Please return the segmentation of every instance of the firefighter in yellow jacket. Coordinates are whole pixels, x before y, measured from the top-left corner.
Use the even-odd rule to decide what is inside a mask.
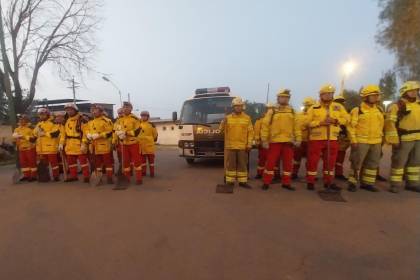
[[[77,106],[73,103],[69,103],[64,106],[64,108],[68,116],[68,118],[64,126],[64,132],[60,138],[59,150],[65,152],[70,176],[66,180],[66,182],[78,181],[77,172],[77,161],[79,161],[84,179],[84,182],[89,183],[89,166],[87,154],[88,150],[87,144],[82,141],[84,136],[83,135],[87,124],[83,120],[80,114]]]
[[[338,150],[338,142],[337,140],[341,125],[347,125],[348,119],[348,115],[344,107],[340,103],[333,102],[333,98],[335,91],[335,87],[329,84],[322,86],[319,92],[320,98],[320,102],[311,107],[308,111],[308,124],[310,131],[309,135],[308,150],[307,175],[307,186],[308,190],[314,190],[315,179],[316,179],[318,163],[322,154],[324,176],[323,176],[325,188],[330,188],[334,190],[340,190],[340,188],[333,183],[333,172]]]
[[[302,142],[299,148],[295,146],[294,151],[294,157],[293,162],[294,160],[293,168],[292,179],[297,179],[301,163],[303,158],[307,158],[307,147],[309,135],[309,131],[307,121],[307,113],[309,109],[315,104],[315,100],[310,97],[306,97],[303,102],[303,112],[296,114],[297,123],[301,130],[302,138]]]
[[[142,111],[140,115],[141,117],[141,126],[142,132],[139,136],[139,140],[140,148],[142,156],[142,172],[143,176],[146,176],[147,170],[147,162],[149,165],[149,173],[152,178],[155,176],[155,142],[157,141],[158,135],[155,125],[149,121],[150,115],[149,111]]]
[[[268,112],[274,108],[273,104],[267,102],[266,107],[266,111],[262,116],[261,118],[257,119],[254,125],[254,137],[255,145],[256,145],[258,149],[258,153],[257,174],[255,178],[256,179],[261,179],[264,171],[267,158],[267,152],[268,150],[262,147],[261,138],[261,134],[262,122],[264,118],[267,113]]]
[[[347,179],[344,175],[344,163],[347,151],[350,146],[350,141],[347,129],[347,126],[341,124],[338,139],[338,144],[339,146],[334,170],[336,179],[343,180],[347,181]],[[334,98],[334,102],[340,103],[341,105],[345,106],[346,99],[345,99],[344,95],[339,95]]]
[[[380,97],[380,88],[376,85],[369,85],[362,88],[360,95],[362,99],[361,105],[353,109],[350,114],[350,120],[348,126],[348,133],[351,143],[351,152],[350,159],[352,168],[348,179],[349,183],[348,190],[353,192],[357,190],[357,186],[360,181],[360,188],[373,192],[379,191],[375,186],[376,178],[381,156],[384,122],[384,114],[382,108],[377,104]]]
[[[18,115],[18,121],[19,119],[18,127],[14,131],[12,136],[16,142],[17,148],[19,155],[19,162],[20,166],[23,176],[20,180],[21,182],[26,181],[32,182],[36,180],[37,174],[36,152],[35,145],[35,137],[33,137],[33,129],[31,126],[30,121],[28,116],[23,114],[24,115]]]
[[[289,105],[290,97],[290,90],[286,89],[278,91],[277,98],[278,103],[276,107],[267,113],[262,123],[261,136],[262,146],[268,150],[267,160],[264,172],[262,190],[268,190],[274,176],[274,168],[281,159],[283,170],[282,176],[282,187],[288,190],[294,191],[296,189],[291,184],[291,178],[293,167],[293,153],[294,145],[300,146],[302,139],[301,129],[297,122],[297,119],[293,108]]]
[[[141,155],[138,137],[141,132],[141,128],[140,121],[132,112],[132,104],[129,102],[123,102],[123,116],[119,118],[117,123],[114,125],[115,133],[119,139],[120,144],[122,153],[123,169],[125,175],[129,180],[131,176],[131,164],[133,164],[135,169],[136,182],[137,186],[142,184]]]
[[[226,183],[230,185],[234,184],[235,180],[237,180],[240,186],[246,188],[251,188],[251,186],[247,184],[248,178],[248,172],[247,168],[248,162],[248,153],[252,147],[252,143],[254,136],[253,128],[251,118],[246,114],[243,111],[245,104],[240,97],[235,97],[232,101],[233,112],[225,117],[225,118],[220,125],[220,130],[224,132],[225,142],[225,175]]]
[[[385,141],[393,146],[392,155],[391,184],[390,192],[397,193],[403,186],[403,178],[406,178],[406,190],[420,192],[420,103],[419,98],[420,82],[416,81],[408,81],[400,88],[400,99],[389,107],[386,115],[385,132]]]
[[[111,120],[104,116],[104,109],[101,105],[93,104],[91,110],[94,118],[88,122],[87,127],[86,134],[83,141],[86,144],[90,143],[92,146],[92,154],[95,168],[97,173],[102,173],[103,167],[105,167],[107,179],[107,184],[113,184],[113,172],[112,145],[113,124]]]
[[[36,149],[39,159],[46,162],[51,166],[53,177],[55,181],[59,181],[59,174],[58,155],[57,157],[59,141],[60,133],[60,126],[54,123],[47,108],[39,108],[38,111],[38,115],[40,120],[35,127],[33,131],[33,134],[36,139]]]

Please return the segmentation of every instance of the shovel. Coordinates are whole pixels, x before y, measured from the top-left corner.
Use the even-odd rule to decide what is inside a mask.
[[[22,175],[22,173],[20,167],[19,156],[18,154],[19,152],[16,148],[16,153],[15,168],[14,175],[13,173],[12,180],[13,184],[18,184]]]
[[[95,144],[95,140],[92,145],[92,150],[93,158],[92,156],[94,169],[92,172],[90,177],[90,181],[89,181],[91,186],[98,186],[101,184],[102,180],[102,175],[103,175],[101,171],[98,172],[97,169],[96,159]]]
[[[130,183],[128,179],[124,174],[123,170],[124,158],[124,146],[122,142],[121,145],[121,164],[120,162],[121,167],[117,175],[117,179],[116,186],[112,189],[115,190],[125,190],[128,188],[129,184]]]

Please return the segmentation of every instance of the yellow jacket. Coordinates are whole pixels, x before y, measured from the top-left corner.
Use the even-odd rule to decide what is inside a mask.
[[[309,138],[308,118],[308,116],[307,112],[301,112],[296,114],[296,123],[300,129],[301,131],[302,142],[307,142]]]
[[[397,103],[392,104],[388,109],[386,116],[385,127],[385,139],[387,143],[392,144],[397,144],[401,141],[413,141],[420,140],[420,101],[415,102],[411,103],[404,99],[400,99]]]
[[[383,136],[384,120],[384,115],[382,109],[376,105],[372,107],[363,101],[360,106],[353,109],[350,114],[350,119],[349,123],[347,127],[348,131],[348,135],[350,139],[351,143],[374,144],[378,144],[382,143]]]
[[[311,107],[308,111],[309,138],[309,140],[328,140],[327,134],[328,126],[321,126],[320,123],[326,119],[327,115],[327,105],[319,103]],[[348,120],[349,116],[344,107],[340,104],[335,102],[331,102],[329,106],[329,116],[337,121],[337,125],[330,125],[330,131],[329,140],[337,140],[340,130],[340,125],[347,125]]]
[[[254,125],[254,140],[256,145],[260,145],[261,143],[261,131],[262,121],[264,117],[260,117],[262,118],[257,119]]]
[[[26,124],[25,126],[18,126],[18,127],[14,129],[14,133],[17,133],[23,136],[17,139],[16,140],[17,149],[20,151],[24,151],[29,150],[35,147],[35,142],[36,138],[33,135],[33,130],[30,126],[30,124]]]
[[[112,121],[108,118],[104,116],[100,116],[88,122],[86,130],[86,134],[97,134],[100,136],[96,140],[92,140],[92,144],[94,149],[95,154],[107,154],[111,152],[112,147],[113,125]],[[85,136],[83,141],[88,141]]]
[[[142,154],[154,154],[155,152],[155,143],[157,140],[158,134],[154,124],[153,124],[148,121],[141,121],[141,127],[142,131],[139,136],[140,149]]]
[[[238,115],[234,113],[227,115],[220,125],[219,129],[224,133],[225,145],[225,149],[243,150],[252,148],[252,142],[254,137],[254,133],[251,118],[246,114],[242,112],[242,113]]]
[[[140,122],[140,120],[133,114],[129,114],[131,115],[120,117],[114,126],[114,130],[117,132],[118,131],[124,131],[126,134],[126,138],[121,142],[125,145],[137,144],[139,142],[138,137],[141,131]]]
[[[60,136],[62,132],[60,125],[54,123],[51,118],[45,121],[40,121],[35,127],[33,131],[33,136],[37,137],[36,144],[36,150],[38,154],[54,154],[58,153],[58,147]],[[43,131],[44,135],[41,135]]]
[[[302,133],[300,128],[297,122],[294,111],[292,107],[287,105],[288,106],[279,106],[268,112],[264,118],[262,122],[261,135],[261,141],[271,143],[283,143],[296,141],[301,142],[302,140]]]
[[[117,117],[114,123],[113,127],[112,144],[114,145],[118,145],[119,143],[119,139],[116,133],[115,132],[117,127],[121,127],[120,122],[120,117]]]
[[[75,116],[69,117],[64,125],[64,133],[61,134],[60,139],[60,144],[65,145],[65,153],[68,155],[76,155],[85,154],[81,150],[82,141],[83,139],[87,124],[82,122],[81,116],[78,112]]]

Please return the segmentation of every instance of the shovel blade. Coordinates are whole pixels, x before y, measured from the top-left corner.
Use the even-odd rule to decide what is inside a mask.
[[[94,187],[95,186],[99,186],[101,184],[102,180],[102,173],[98,172],[99,173],[95,172],[92,172],[92,173],[90,177],[90,185]]]
[[[21,174],[20,170],[16,169],[12,177],[12,180],[13,184],[18,184],[21,176]]]
[[[321,190],[323,191],[318,191],[318,194],[321,199],[325,201],[336,202],[348,202],[342,197],[341,192],[337,191],[327,190]]]
[[[41,160],[38,164],[37,168],[38,172],[38,181],[41,182],[49,182],[51,179],[50,175],[49,168],[48,164],[43,160]]]
[[[231,194],[233,193],[233,185],[223,184],[218,184],[216,187],[216,193],[220,193]]]

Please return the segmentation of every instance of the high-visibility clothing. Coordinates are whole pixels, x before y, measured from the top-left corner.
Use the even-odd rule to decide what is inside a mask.
[[[142,172],[143,176],[146,176],[147,172],[147,162],[149,166],[149,171],[150,177],[154,177],[155,173],[155,155],[153,154],[143,154],[142,157]]]
[[[370,106],[366,102],[362,102],[360,106],[353,109],[350,114],[350,120],[348,126],[347,126],[351,143],[372,144],[378,144],[382,143],[383,136],[384,120],[384,115],[382,110],[378,105]]]
[[[64,125],[64,133],[61,134],[60,139],[60,144],[65,145],[65,153],[68,155],[77,155],[86,154],[86,151],[82,151],[81,146],[82,145],[83,133],[86,127],[86,124],[82,122],[81,116],[78,112],[75,116],[69,117]]]
[[[301,112],[296,114],[296,122],[301,131],[302,138],[302,142],[304,142],[308,141],[309,137],[308,117],[308,116],[307,112]]]
[[[286,142],[281,143],[277,142],[278,143],[270,143],[269,146],[266,165],[264,172],[263,179],[263,183],[267,185],[271,184],[272,180],[275,175],[274,167],[277,166],[280,158],[282,162],[282,170],[283,172],[281,177],[283,185],[290,185],[293,166],[293,144]]]
[[[333,180],[334,171],[333,171],[337,155],[338,149],[338,140],[332,140],[329,141],[325,140],[313,140],[308,142],[308,147],[307,170],[307,182],[314,184],[316,179],[318,164],[322,154],[323,168],[323,179],[325,184],[331,184]],[[329,159],[327,156],[328,144],[329,146]]]
[[[51,166],[52,174],[55,179],[57,179],[59,176],[59,169],[58,158],[58,154],[56,153],[43,153],[39,154],[40,161],[44,161]]]
[[[113,127],[112,144],[114,145],[118,145],[120,141],[118,140],[121,140],[117,137],[119,136],[114,132],[116,132],[116,128],[120,128],[121,126],[120,121],[120,117],[117,117],[114,123]]]
[[[252,143],[254,136],[254,132],[251,119],[248,115],[242,112],[243,113],[237,114],[233,113],[226,116],[224,120],[221,123],[219,129],[224,132],[225,138],[225,149],[242,150],[249,149],[252,147]]]
[[[138,144],[139,142],[138,137],[141,131],[140,121],[137,116],[133,115],[135,114],[130,114],[130,115],[119,117],[118,122],[114,125],[114,129],[116,132],[120,131],[124,131],[126,136],[124,140],[120,141],[121,142],[126,145]]]
[[[86,133],[91,135],[98,134],[100,138],[91,141],[96,155],[109,154],[111,150],[113,125],[112,121],[108,118],[104,116],[99,116],[88,122]],[[88,141],[86,137],[84,141]]]
[[[227,183],[234,183],[236,180],[240,183],[247,183],[248,179],[248,172],[247,168],[248,162],[248,154],[245,150],[231,149],[227,149],[225,155],[226,159],[225,168],[225,178]]]
[[[403,98],[397,102],[389,106],[386,116],[385,127],[385,139],[387,143],[392,144],[396,144],[402,141],[413,141],[420,140],[420,101],[414,102],[409,102]]]
[[[302,140],[302,135],[301,130],[296,120],[295,114],[293,108],[287,105],[288,106],[279,106],[268,112],[264,118],[262,124],[261,134],[261,138],[262,142],[275,143],[283,143],[296,141],[301,142]]]
[[[261,133],[262,123],[263,117],[258,119],[257,119],[254,125],[254,140],[256,145],[260,145],[261,143]]]
[[[139,141],[141,149],[140,149],[142,154],[154,154],[155,152],[155,143],[157,140],[158,134],[155,125],[151,123],[148,121],[141,121],[141,127],[142,131],[139,135]]]
[[[35,147],[31,148],[32,149],[19,150],[19,162],[21,170],[25,178],[36,178],[37,176],[37,157]]]
[[[62,132],[62,130],[59,124],[55,124],[51,119],[47,119],[47,120],[39,122],[35,127],[33,131],[33,136],[37,137],[36,144],[36,149],[37,153],[41,155],[46,154],[57,154],[58,152],[59,137]]]
[[[89,166],[88,159],[86,154],[80,154],[78,155],[66,155],[66,156],[70,178],[77,178],[77,176],[78,166],[77,161],[79,161],[82,172],[84,178],[89,178],[90,173],[89,170]]]
[[[345,109],[340,103],[332,102],[328,105],[319,103],[311,107],[308,111],[308,123],[310,130],[309,136],[309,140],[326,140],[329,138],[327,136],[328,126],[322,126],[319,124],[326,119],[327,115],[331,118],[336,120],[338,122],[334,125],[329,125],[330,132],[329,139],[332,140],[337,140],[340,130],[340,125],[347,125],[348,119],[348,114]]]
[[[137,143],[129,145],[123,144],[121,148],[122,152],[123,164],[123,171],[125,176],[129,179],[131,178],[131,164],[135,165],[134,166],[136,178],[136,182],[140,183],[141,181],[142,183],[142,170],[140,150],[138,143]]]
[[[258,157],[257,170],[257,174],[261,176],[262,176],[265,169],[266,161],[267,161],[268,149],[262,148],[264,147],[259,147],[258,152]]]
[[[393,147],[392,153],[391,168],[391,185],[394,187],[401,188],[404,183],[404,179],[406,182],[406,186],[420,188],[420,139],[415,141],[402,141],[399,147]]]
[[[358,143],[357,148],[352,148],[350,156],[351,166],[350,174],[348,180],[351,183],[355,185],[360,182],[365,185],[373,186],[375,184],[382,151],[382,147],[381,143],[372,144],[362,143]]]
[[[108,179],[112,179],[113,177],[113,163],[112,154],[110,153],[106,154],[96,154],[94,157],[94,159],[96,167],[95,167],[97,172],[99,173],[102,172],[103,168],[104,167],[105,167],[106,175]]]
[[[30,126],[30,124],[25,124],[27,125],[21,126],[21,125],[14,129],[14,133],[17,133],[21,135],[21,137],[17,138],[16,142],[17,148],[20,151],[30,150],[34,148],[35,148],[35,139],[33,135],[33,130]]]

